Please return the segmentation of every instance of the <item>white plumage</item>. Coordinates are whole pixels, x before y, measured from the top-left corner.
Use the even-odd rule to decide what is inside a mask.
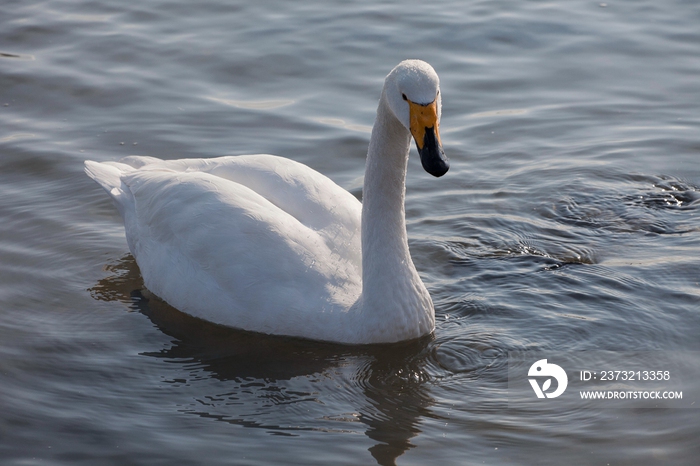
[[[166,161],[148,157],[130,156],[119,162],[85,162],[85,172],[109,193],[124,218],[127,241],[149,290],[183,312],[219,324],[259,332],[346,343],[392,342],[426,335],[434,329],[433,304],[414,267],[408,251],[404,213],[405,172],[411,132],[416,136],[412,120],[414,108],[435,108],[434,141],[416,139],[424,166],[438,177],[448,169],[437,131],[440,107],[437,76],[430,66],[421,61],[404,61],[387,76],[370,144],[362,203],[325,176],[295,161],[271,155],[252,155]],[[430,166],[429,157],[441,158],[444,168]]]

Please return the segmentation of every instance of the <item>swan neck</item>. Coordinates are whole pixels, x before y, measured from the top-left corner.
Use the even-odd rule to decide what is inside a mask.
[[[410,144],[410,133],[396,118],[389,109],[384,98],[381,98],[370,141],[365,172],[363,194],[363,220],[362,225],[375,233],[393,234],[392,238],[406,237],[404,206],[405,194],[405,180]]]
[[[383,92],[379,105],[369,145],[364,182],[362,218],[362,271],[363,279],[362,300],[365,311],[374,317],[367,322],[390,322],[395,326],[399,322],[405,322],[405,333],[400,339],[414,338],[430,332],[434,325],[434,312],[430,297],[418,275],[409,252],[405,218],[405,180],[411,137],[409,131],[402,125],[389,108]]]

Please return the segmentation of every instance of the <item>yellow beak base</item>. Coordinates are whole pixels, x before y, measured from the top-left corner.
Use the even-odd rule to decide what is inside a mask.
[[[439,134],[439,128],[437,109],[437,98],[431,103],[426,105],[416,104],[410,100],[406,99],[409,105],[410,119],[410,131],[415,141],[421,160],[423,166],[426,171],[434,176],[439,177],[445,174],[449,168],[449,162],[443,151]]]
[[[438,144],[441,144],[439,135],[438,126],[439,126],[437,112],[437,99],[431,103],[426,105],[417,104],[407,99],[410,111],[410,130],[415,140],[419,150],[423,149],[425,142],[425,136],[427,128],[433,128]]]

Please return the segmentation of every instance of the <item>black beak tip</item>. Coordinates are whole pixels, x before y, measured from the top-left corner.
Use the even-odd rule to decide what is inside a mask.
[[[449,169],[449,162],[436,136],[433,128],[426,128],[423,147],[422,148],[417,144],[416,144],[420,157],[422,165],[426,172],[436,177],[440,177],[447,173]]]
[[[419,150],[419,153],[422,165],[425,171],[436,177],[440,177],[447,173],[450,167],[449,162],[441,147],[437,145],[431,146],[424,146],[423,150]]]
[[[430,174],[436,177],[440,177],[446,174],[450,168],[449,163],[443,153],[443,158],[439,159],[435,162],[431,163],[429,167],[424,166],[424,169]]]

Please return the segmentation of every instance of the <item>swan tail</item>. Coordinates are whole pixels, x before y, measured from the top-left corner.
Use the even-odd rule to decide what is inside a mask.
[[[122,180],[123,175],[134,170],[134,168],[128,165],[122,163],[108,162],[101,163],[88,160],[84,162],[85,173],[102,187],[109,195],[123,217],[127,204],[133,203],[133,197],[128,187]]]

